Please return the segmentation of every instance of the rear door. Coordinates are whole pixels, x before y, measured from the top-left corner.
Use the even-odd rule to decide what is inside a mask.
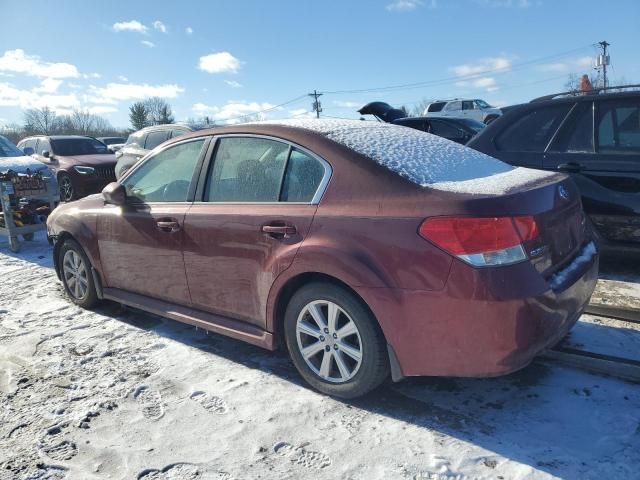
[[[305,150],[276,139],[258,136],[234,136],[219,137],[207,171],[200,183],[196,201],[187,214],[184,227],[185,239],[184,258],[190,293],[194,307],[254,324],[264,328],[268,293],[276,277],[290,265],[309,229],[322,191],[330,175],[331,169],[327,163]]]

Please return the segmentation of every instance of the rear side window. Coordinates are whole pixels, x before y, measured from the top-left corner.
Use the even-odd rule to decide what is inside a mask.
[[[438,112],[442,111],[442,110],[446,104],[445,102],[437,102],[429,105],[427,109],[428,112]]]
[[[251,137],[227,137],[219,140],[214,161],[205,191],[205,201],[214,202],[275,202],[279,200],[281,186],[286,166],[289,149],[288,145],[274,140]]]
[[[582,102],[576,106],[565,123],[561,131],[554,142],[551,150],[555,152],[578,153],[592,153],[594,149],[593,146],[593,104],[590,102]]]
[[[458,101],[453,101],[455,102],[449,102],[444,108],[445,111],[452,111],[461,110],[462,108],[462,102]]]
[[[398,121],[394,122],[395,124],[407,127],[425,131],[425,127],[424,122],[422,119],[402,119],[402,121]]]
[[[456,138],[461,137],[464,135],[461,130],[445,122],[434,120],[432,119],[430,132],[436,135],[447,138]]]
[[[190,132],[190,130],[184,129],[175,129],[171,131],[171,138],[175,138]]]
[[[42,155],[43,151],[51,151],[51,147],[48,140],[45,138],[39,138],[38,141],[37,145],[36,152],[38,155]]]
[[[598,149],[599,153],[608,154],[630,154],[637,155],[640,151],[640,100],[633,100],[617,101],[604,101],[599,104],[598,126],[597,130],[598,134]]]
[[[465,110],[473,110],[474,108],[474,102],[472,101],[463,101],[462,104],[462,109]]]
[[[289,202],[311,202],[322,181],[325,171],[324,167],[320,161],[297,149],[292,148],[287,165],[280,201]]]
[[[144,148],[147,150],[151,150],[153,149],[162,143],[167,140],[169,132],[168,130],[162,130],[158,131],[153,131],[148,133],[145,144]]]
[[[525,114],[516,121],[497,137],[496,142],[497,149],[502,151],[525,152],[543,152],[554,134],[569,110],[571,104],[563,104],[538,109]]]

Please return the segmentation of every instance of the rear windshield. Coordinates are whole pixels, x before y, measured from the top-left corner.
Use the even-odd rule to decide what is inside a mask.
[[[64,156],[84,155],[103,154],[109,154],[111,153],[105,144],[93,138],[70,138],[66,139],[52,139],[51,142],[53,152],[57,155]]]
[[[433,103],[428,106],[428,112],[438,112],[442,111],[442,110],[446,104],[446,102],[436,102],[438,103]]]
[[[0,157],[17,157],[24,156],[24,153],[11,143],[9,140],[2,136],[0,136]]]
[[[336,120],[317,120],[311,119],[274,122],[317,131],[332,140],[370,158],[378,164],[411,181],[422,186],[427,186],[444,182],[461,182],[512,171],[513,167],[499,160],[474,150],[425,132],[395,125],[376,122]]]

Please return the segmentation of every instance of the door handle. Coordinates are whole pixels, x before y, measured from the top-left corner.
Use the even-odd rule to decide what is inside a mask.
[[[180,226],[178,222],[177,221],[169,220],[165,220],[163,221],[157,221],[157,226],[159,230],[168,233],[172,233],[180,230]]]
[[[566,163],[560,164],[557,166],[557,170],[564,172],[572,173],[576,173],[580,172],[583,168],[582,165],[576,163],[570,162],[571,163]]]
[[[294,226],[280,225],[264,225],[261,229],[263,233],[273,236],[275,238],[288,238],[293,235],[297,234],[297,230]]]

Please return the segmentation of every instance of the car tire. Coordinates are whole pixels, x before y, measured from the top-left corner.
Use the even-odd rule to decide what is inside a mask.
[[[385,339],[374,317],[362,302],[345,289],[329,283],[314,282],[299,289],[291,298],[285,312],[284,325],[285,342],[294,365],[307,383],[317,390],[328,395],[347,399],[362,396],[379,386],[389,376],[389,365]]]
[[[77,305],[84,308],[91,308],[96,305],[98,301],[98,297],[91,269],[91,264],[87,256],[80,245],[74,240],[70,239],[66,239],[59,250],[58,259],[62,282],[66,293],[70,300]]]
[[[66,173],[63,172],[58,175],[58,181],[60,197],[61,202],[68,202],[73,200],[76,198],[76,194],[74,186],[70,176]]]

